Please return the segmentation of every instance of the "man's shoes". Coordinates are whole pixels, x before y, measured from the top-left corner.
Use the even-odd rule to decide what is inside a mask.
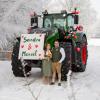
[[[58,86],[61,86],[61,83],[58,83]]]
[[[51,81],[50,85],[54,85],[56,83],[52,82]]]

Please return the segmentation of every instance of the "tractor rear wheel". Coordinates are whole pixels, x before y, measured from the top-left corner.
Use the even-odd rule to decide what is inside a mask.
[[[75,70],[75,71],[80,72],[84,72],[86,68],[88,55],[87,44],[87,39],[84,35],[82,39],[82,40],[79,46],[80,47],[80,51],[78,55],[77,62],[78,60],[77,65],[77,66]]]

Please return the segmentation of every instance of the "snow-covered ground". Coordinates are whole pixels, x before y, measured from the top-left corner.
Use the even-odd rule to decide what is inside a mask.
[[[67,83],[66,82],[62,82],[62,86],[60,87],[56,84],[53,86],[48,85],[44,85],[42,82],[42,79],[41,70],[37,68],[33,68],[32,70],[32,74],[28,79],[29,83],[31,83],[28,88],[27,83],[24,78],[22,78],[14,77],[11,70],[11,62],[5,61],[0,61],[0,100],[35,100],[37,99],[34,99],[31,93],[32,92],[35,97],[38,97],[37,100],[96,100],[100,100],[100,59],[100,46],[94,46],[92,45],[88,47],[89,56],[88,57],[87,68],[85,72],[81,73],[73,73],[71,81],[71,86],[67,87]],[[29,88],[30,86],[31,90],[30,92]]]
[[[88,39],[88,45],[91,46],[100,46],[100,38],[92,38]]]

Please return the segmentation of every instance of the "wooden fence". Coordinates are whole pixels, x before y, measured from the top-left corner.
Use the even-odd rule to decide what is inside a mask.
[[[12,51],[6,51],[0,50],[0,60],[11,60]]]

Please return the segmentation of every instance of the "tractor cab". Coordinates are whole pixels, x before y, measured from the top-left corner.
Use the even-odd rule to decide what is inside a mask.
[[[52,29],[59,29],[60,28],[66,30],[66,29],[71,27],[72,29],[74,25],[74,24],[78,24],[78,15],[74,13],[66,13],[68,12],[64,10],[62,11],[60,12],[62,13],[55,13],[49,14],[47,11],[47,9],[44,13],[43,11],[43,17],[42,18],[43,22],[41,23],[43,23],[42,28],[46,28],[49,29],[47,28]],[[33,28],[37,28],[38,26],[38,17],[42,17],[39,15],[34,14],[34,15],[31,19],[31,25]]]
[[[66,21],[67,23],[65,15],[60,13],[56,13],[58,14],[47,14],[45,15],[44,13],[43,24],[43,28],[64,28],[66,25]],[[67,15],[67,14],[66,13],[66,15]]]

